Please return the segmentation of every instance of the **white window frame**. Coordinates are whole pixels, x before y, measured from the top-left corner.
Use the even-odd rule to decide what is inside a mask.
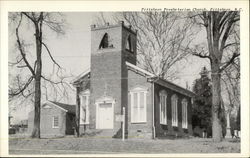
[[[79,95],[80,99],[80,124],[89,124],[89,105],[90,91],[88,90],[83,91],[85,92],[80,93],[80,97]],[[86,97],[86,105],[83,105],[83,97]],[[85,116],[85,119],[81,117]],[[84,110],[85,108],[85,112],[83,115]]]
[[[132,89],[129,94],[130,94],[131,112],[131,123],[146,123],[147,121],[147,88],[138,87],[133,89]],[[140,111],[140,102],[141,100],[140,93],[143,93],[144,107],[142,108],[144,108],[142,116],[143,114],[144,116],[143,115],[143,119],[140,120],[141,116]],[[137,116],[136,114],[137,118],[134,118],[134,112],[135,114],[134,107],[134,96],[137,92],[137,106],[138,104],[137,109],[138,114]]]
[[[171,101],[172,115],[172,126],[178,127],[178,98],[176,94],[174,94],[173,96],[172,94]]]
[[[188,127],[188,121],[187,112],[187,108],[188,104],[187,99],[184,98],[182,101],[182,128],[183,128],[187,129]]]
[[[165,125],[167,125],[167,95],[166,91],[161,91],[159,94],[160,99],[159,104],[159,108],[160,106],[159,110],[160,116],[159,114],[160,118],[160,124]],[[165,116],[164,118],[163,113],[162,106],[165,106]],[[165,105],[162,105],[163,104]]]
[[[59,128],[59,120],[59,116],[53,116],[52,119],[52,128]],[[55,126],[55,118],[57,118],[58,120],[58,126]]]

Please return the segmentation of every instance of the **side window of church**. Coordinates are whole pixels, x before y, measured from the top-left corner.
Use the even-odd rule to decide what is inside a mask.
[[[188,103],[186,99],[183,99],[182,102],[182,128],[187,128],[188,127],[187,112],[187,107]]]
[[[85,94],[86,95],[83,95],[79,98],[81,98],[80,103],[81,107],[80,105],[80,124],[88,124],[89,122],[89,95]]]
[[[145,90],[134,90],[136,91],[132,91],[130,92],[131,102],[131,122],[133,123],[137,123],[146,122],[146,104],[147,100],[146,99],[146,95],[147,91]]]
[[[171,101],[172,113],[172,126],[178,126],[178,99],[176,95],[174,95],[171,97]]]
[[[59,117],[57,116],[53,116],[52,123],[52,128],[59,128]]]
[[[159,95],[160,97],[160,104],[159,102],[160,106],[160,124],[167,125],[167,93],[165,91],[161,91]]]

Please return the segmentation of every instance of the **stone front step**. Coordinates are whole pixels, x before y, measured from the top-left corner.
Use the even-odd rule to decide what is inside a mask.
[[[115,134],[114,130],[112,129],[101,129],[103,130],[99,129],[91,129],[93,130],[88,130],[82,135],[85,136],[93,137],[106,138],[112,138]]]
[[[100,132],[95,136],[98,137],[103,137],[104,139],[104,137],[108,138],[112,138],[114,135],[115,134],[113,129],[102,129],[104,130],[100,130]]]

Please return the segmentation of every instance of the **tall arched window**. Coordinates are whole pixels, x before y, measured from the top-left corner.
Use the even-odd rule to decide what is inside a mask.
[[[160,124],[168,125],[167,124],[167,95],[166,90],[165,92],[164,90],[159,93],[160,99],[160,103],[159,101],[160,107]]]
[[[177,95],[173,95],[171,98],[171,102],[172,112],[172,126],[178,126],[178,99]]]
[[[109,46],[109,37],[107,33],[105,33],[103,37],[99,46],[99,49],[108,48]]]
[[[188,126],[187,111],[187,107],[188,103],[186,99],[184,98],[182,101],[182,128],[187,128]]]

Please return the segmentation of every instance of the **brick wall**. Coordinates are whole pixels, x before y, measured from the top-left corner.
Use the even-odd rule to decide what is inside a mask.
[[[105,95],[111,97],[115,99],[114,112],[114,117],[121,114],[123,107],[127,106],[128,91],[127,80],[128,75],[125,63],[125,60],[135,64],[136,62],[136,51],[132,53],[126,50],[125,49],[125,44],[129,34],[131,35],[132,47],[136,48],[136,34],[121,23],[114,26],[105,26],[96,28],[94,27],[91,28],[91,61],[90,98],[90,128],[95,130],[96,126],[96,106],[95,101]],[[112,47],[101,49],[99,47],[101,40],[106,32],[109,36],[109,43]],[[121,122],[116,122],[114,118],[114,127],[113,134],[115,134],[119,131],[121,127]]]
[[[41,108],[41,137],[58,137],[65,136],[66,126],[66,112],[52,105],[48,105],[52,108],[50,109]],[[59,128],[52,128],[52,122],[53,116],[58,116],[59,118]]]
[[[119,114],[120,114],[121,110],[121,83],[122,85],[121,78],[121,52],[107,52],[100,54],[96,55],[92,55],[91,60],[91,73],[90,104],[90,128],[94,128],[95,130],[96,118],[96,106],[95,104],[96,100],[100,98],[105,95],[111,97],[115,99],[114,111],[114,115]],[[114,132],[115,132],[120,128],[120,124],[116,122],[114,122]]]
[[[41,137],[60,137],[65,136],[66,126],[66,112],[52,105],[48,105],[52,108],[44,109],[46,108],[41,108],[40,133]],[[33,129],[34,110],[29,113],[28,124],[28,133],[31,134]],[[52,122],[53,116],[58,116],[59,118],[59,128],[52,128]]]
[[[147,81],[146,77],[134,72],[135,71],[129,70],[128,71],[128,79],[129,77],[128,84],[128,91],[129,91],[134,88],[139,86],[147,88],[147,96],[146,101],[147,105],[146,110],[146,123],[131,123],[131,98],[129,95],[128,100],[128,136],[131,137],[151,138],[152,138],[152,95],[152,88],[151,86],[152,84],[148,82]]]
[[[178,136],[191,135],[192,135],[192,124],[191,105],[191,98],[183,95],[179,93],[167,88],[157,84],[155,84],[155,99],[154,97],[155,105],[155,123],[156,133],[156,137],[167,137],[176,136],[176,133]],[[160,122],[160,110],[159,103],[160,99],[159,97],[159,93],[161,90],[165,90],[167,93],[167,125],[161,125]],[[171,96],[173,95],[176,94],[178,98],[178,127],[176,128],[172,126],[172,117],[171,100]],[[188,102],[187,112],[188,114],[188,129],[186,130],[185,131],[182,127],[182,107],[181,103],[183,98],[186,98]]]
[[[89,87],[86,86],[84,81],[81,86],[82,87],[77,88],[77,103],[79,103],[79,99],[78,94],[90,87],[90,104],[89,108],[90,112],[90,122],[89,129],[96,129],[96,106],[95,101],[105,95],[115,99],[114,112],[114,117],[122,112],[122,107],[126,107],[126,117],[125,115],[126,123],[126,132],[129,137],[152,137],[152,132],[153,118],[152,113],[153,109],[152,96],[152,83],[148,82],[146,77],[131,70],[127,70],[126,61],[136,65],[136,32],[120,23],[120,24],[112,26],[107,25],[100,27],[91,26],[91,74]],[[176,135],[187,135],[192,133],[191,116],[191,98],[187,97],[188,103],[188,129],[183,131],[181,122],[182,118],[182,110],[181,101],[184,96],[165,87],[155,84],[155,120],[156,136]],[[131,123],[131,109],[130,98],[128,94],[129,91],[136,86],[142,86],[148,88],[147,99],[147,119],[146,123]],[[163,89],[167,90],[168,96],[168,126],[163,126],[159,124],[159,91]],[[171,95],[175,93],[178,97],[178,126],[175,130],[172,126],[171,111]],[[109,43],[110,47],[102,49],[99,49],[100,42],[106,32],[109,36]],[[132,45],[134,52],[128,51],[125,47],[129,34],[131,37]],[[116,134],[121,128],[121,123],[114,120],[114,127],[113,134]],[[79,130],[84,130],[83,126],[81,126]]]

